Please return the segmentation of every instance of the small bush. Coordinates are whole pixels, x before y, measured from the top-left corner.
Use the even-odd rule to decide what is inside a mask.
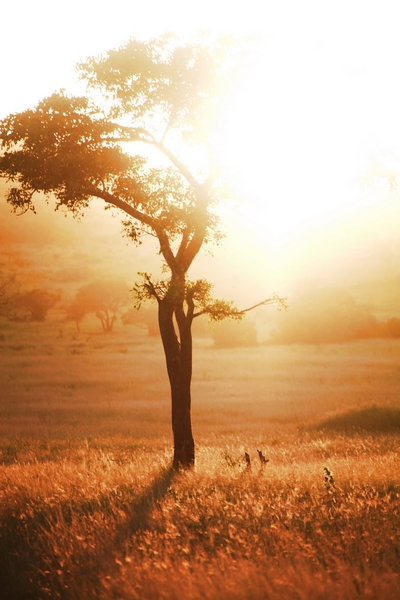
[[[318,424],[317,428],[332,431],[343,433],[349,433],[357,431],[361,431],[378,434],[396,432],[400,432],[400,409],[389,407],[379,406],[371,406],[360,409],[348,411],[328,418]]]

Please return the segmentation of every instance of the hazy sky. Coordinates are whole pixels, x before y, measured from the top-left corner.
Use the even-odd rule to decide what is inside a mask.
[[[388,194],[383,181],[381,195],[361,190],[358,180],[368,165],[378,160],[396,169],[400,150],[400,86],[398,82],[400,5],[397,0],[387,1],[346,0],[333,2],[301,0],[258,1],[208,0],[194,3],[188,0],[115,0],[109,3],[87,0],[73,0],[63,3],[52,0],[14,0],[1,8],[2,33],[0,39],[2,86],[0,97],[0,117],[28,108],[59,87],[74,89],[74,64],[81,59],[119,45],[131,36],[145,36],[173,30],[188,36],[199,28],[225,33],[260,33],[263,41],[252,72],[248,76],[240,96],[232,101],[227,123],[225,155],[227,164],[233,166],[237,185],[254,200],[235,211],[227,207],[234,227],[244,229],[241,244],[236,244],[238,261],[245,251],[259,258],[259,247],[269,256],[284,256],[293,265],[288,247],[296,254],[296,241],[328,230],[343,219],[352,224],[355,236],[377,210],[388,210],[388,232],[398,214],[399,194]],[[335,239],[332,233],[329,249],[335,253]],[[321,241],[321,256],[328,252]],[[306,251],[315,255],[317,245]],[[251,240],[245,241],[251,227]]]

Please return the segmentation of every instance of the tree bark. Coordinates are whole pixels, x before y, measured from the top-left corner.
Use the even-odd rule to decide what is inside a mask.
[[[191,318],[185,315],[183,308],[183,303],[181,299],[177,300],[175,291],[170,298],[169,294],[163,299],[158,301],[159,309],[159,325],[166,361],[171,391],[172,409],[172,424],[174,447],[174,453],[173,464],[174,468],[193,468],[195,460],[195,448],[191,423],[191,392],[192,358]],[[179,340],[174,325],[174,314],[179,328]]]

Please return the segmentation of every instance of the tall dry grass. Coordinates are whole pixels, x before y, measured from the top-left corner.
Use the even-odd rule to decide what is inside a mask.
[[[0,457],[0,598],[6,600],[217,599],[397,599],[400,594],[400,535],[399,430],[381,425],[393,421],[399,410],[399,358],[397,342],[325,348],[261,348],[259,352],[213,351],[198,348],[194,390],[194,428],[198,446],[196,471],[181,474],[171,470],[169,403],[156,346],[144,340],[123,342],[119,335],[104,340],[101,348],[81,339],[81,355],[69,352],[71,338],[55,338],[50,327],[46,336],[28,343],[23,337],[2,341]],[[270,462],[262,469],[256,449],[262,449]],[[251,453],[252,470],[246,468],[244,452]],[[370,418],[376,409],[380,419]]]
[[[49,462],[14,463],[1,471],[1,491],[0,583],[4,598],[103,598],[291,598],[395,598],[400,590],[400,487],[398,481],[398,437],[381,437],[374,450],[373,441],[361,436],[356,440],[346,440],[350,452],[343,456],[345,440],[311,439],[291,439],[285,435],[281,442],[264,449],[271,461],[264,470],[257,463],[254,449],[251,473],[245,468],[239,443],[223,448],[210,444],[199,450],[196,472],[178,474],[169,469],[170,456],[141,448],[131,452],[129,458],[123,449],[111,451],[89,443],[78,445],[68,459]],[[327,464],[335,483],[326,484],[323,470]],[[326,460],[326,446],[331,446],[332,456]]]

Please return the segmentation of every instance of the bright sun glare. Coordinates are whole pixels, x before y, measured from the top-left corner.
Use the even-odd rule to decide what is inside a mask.
[[[24,44],[15,47],[12,27],[3,33],[0,50],[4,57],[13,46],[13,60],[5,61],[3,79],[14,83],[3,88],[0,100],[0,117],[14,110],[23,110],[58,88],[74,89],[68,83],[76,61],[120,45],[133,35],[150,36],[169,30],[189,36],[200,28],[215,33],[254,34],[263,39],[256,54],[254,69],[249,73],[239,93],[231,99],[225,122],[225,141],[221,150],[225,167],[229,170],[244,202],[233,210],[231,205],[221,207],[227,226],[251,230],[252,238],[277,255],[296,240],[324,227],[361,200],[358,180],[371,154],[388,149],[399,156],[400,124],[398,117],[400,90],[395,76],[400,48],[400,41],[391,3],[337,2],[330,5],[312,0],[262,3],[257,0],[249,0],[245,6],[222,0],[206,0],[196,7],[184,0],[150,0],[138,10],[136,4],[125,0],[115,0],[111,11],[91,1],[71,0],[68,11],[63,16],[64,27],[60,31],[59,18],[49,0],[39,0],[34,6],[28,2],[23,13],[11,3],[3,10],[5,21],[18,22]]]
[[[244,214],[255,209],[258,222],[266,234],[277,243],[283,243],[286,237],[302,228],[323,223],[345,204],[352,201],[360,191],[357,180],[361,173],[365,139],[362,125],[358,123],[353,110],[360,98],[353,98],[351,103],[339,103],[333,91],[346,88],[346,75],[333,77],[327,72],[314,79],[312,71],[323,67],[323,57],[313,63],[311,50],[301,58],[296,57],[296,65],[283,56],[278,69],[271,52],[271,44],[266,41],[254,70],[248,77],[242,90],[231,104],[226,125],[226,143],[223,152],[227,166],[231,167],[236,183],[244,195],[254,200],[239,211]]]

